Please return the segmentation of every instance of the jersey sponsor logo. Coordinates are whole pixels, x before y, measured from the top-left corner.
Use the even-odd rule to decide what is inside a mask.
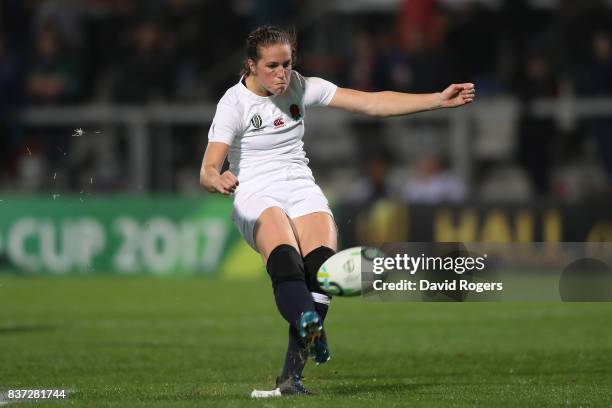
[[[301,113],[298,105],[294,104],[293,103],[290,107],[290,113],[293,119],[297,121],[298,120],[301,118]]]
[[[283,122],[282,118],[278,118],[276,119],[275,119],[273,123],[274,123],[274,127],[277,128],[281,127],[285,125],[284,120]]]
[[[253,127],[257,129],[260,129],[262,126],[263,121],[262,120],[261,116],[258,114],[254,114],[250,121]]]

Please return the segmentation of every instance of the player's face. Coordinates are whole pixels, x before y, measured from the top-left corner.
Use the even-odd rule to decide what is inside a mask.
[[[271,94],[278,95],[282,94],[288,88],[292,70],[291,49],[288,44],[276,44],[260,48],[260,58],[255,65],[254,70],[254,75],[262,87]]]

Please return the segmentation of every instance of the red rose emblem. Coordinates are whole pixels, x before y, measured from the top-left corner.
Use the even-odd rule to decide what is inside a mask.
[[[294,120],[298,120],[299,119],[301,115],[299,107],[295,104],[292,104],[290,107],[290,113],[292,117]]]

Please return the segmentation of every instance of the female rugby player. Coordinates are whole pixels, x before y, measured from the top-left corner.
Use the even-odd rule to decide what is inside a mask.
[[[473,102],[475,95],[474,84],[452,84],[442,92],[427,94],[415,94],[392,92],[364,92],[339,87],[321,78],[302,76],[292,69],[296,55],[295,35],[275,27],[265,26],[254,30],[246,39],[246,61],[240,81],[227,90],[219,102],[209,134],[200,174],[200,182],[208,191],[233,196],[233,220],[246,242],[260,254],[270,276],[278,309],[289,324],[289,344],[282,373],[278,379],[274,395],[308,394],[301,381],[301,374],[309,355],[318,363],[325,363],[330,357],[323,325],[331,298],[318,286],[316,275],[319,267],[337,251],[337,231],[327,199],[315,182],[303,147],[305,112],[311,106],[326,106],[378,117],[402,115],[440,108],[458,107]],[[220,172],[227,155],[231,167],[226,171]]]

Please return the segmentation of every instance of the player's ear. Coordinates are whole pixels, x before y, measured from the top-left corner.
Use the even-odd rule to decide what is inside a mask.
[[[247,58],[247,62],[249,69],[249,73],[255,75],[256,75],[256,62],[253,60],[249,58],[248,60]]]

